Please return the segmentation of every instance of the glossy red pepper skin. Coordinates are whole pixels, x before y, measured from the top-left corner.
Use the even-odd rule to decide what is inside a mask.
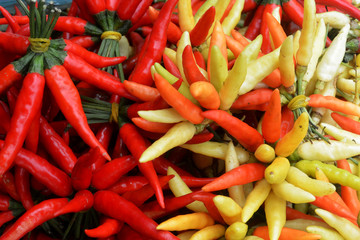
[[[160,205],[160,206],[164,206],[164,198],[161,186],[157,175],[154,168],[153,162],[151,161],[144,163],[140,163],[138,162],[140,157],[150,144],[146,140],[138,131],[134,125],[130,123],[126,123],[120,128],[119,133],[129,151],[134,157],[138,163],[138,166],[140,170],[143,174],[149,181],[151,185],[155,192],[156,197]]]
[[[77,159],[71,148],[66,144],[61,136],[57,134],[57,133],[51,126],[45,118],[41,116],[40,119],[40,140],[42,144],[47,151],[57,163],[62,170],[69,174],[71,173],[77,160]]]
[[[17,34],[4,32],[0,32],[0,47],[10,53],[17,54],[21,56],[25,55],[30,44],[30,43],[27,37]]]
[[[74,197],[74,198],[70,200],[67,204],[57,211],[55,212],[55,216],[58,216],[69,213],[75,213],[89,210],[93,205],[94,201],[94,197],[92,193],[88,190],[81,190],[77,192],[76,193]]]
[[[101,220],[101,224],[95,228],[91,229],[84,229],[85,233],[88,237],[95,238],[106,238],[116,234],[119,233],[122,228],[124,224],[124,222],[120,221],[119,220],[104,216]]]
[[[30,189],[30,176],[27,170],[21,167],[17,166],[15,166],[15,185],[20,198],[20,200],[25,209],[27,210],[34,206],[34,201],[33,201]]]
[[[262,3],[265,1],[262,1],[258,6],[252,19],[250,22],[248,27],[244,35],[247,38],[251,40],[253,40],[260,34],[260,30],[262,19],[263,12],[265,8],[265,3]]]
[[[76,44],[82,46],[84,48],[88,49],[93,47],[99,42],[99,38],[87,35],[83,35],[81,36],[76,36],[69,39],[69,41],[71,41]]]
[[[81,138],[92,148],[99,147],[103,155],[108,159],[110,158],[106,151],[98,141],[88,125],[86,116],[83,110],[81,102],[80,96],[73,82],[65,68],[61,65],[55,65],[48,69],[45,70],[45,75],[46,83],[56,100],[65,117],[78,133]]]
[[[49,220],[55,217],[55,212],[60,209],[68,203],[68,200],[65,198],[58,198],[56,199],[52,199],[43,201],[25,212],[10,228],[6,230],[0,238],[2,240],[15,239],[19,239],[25,235],[36,227]]]
[[[193,48],[189,45],[187,45],[184,49],[182,56],[182,61],[184,69],[184,73],[189,84],[190,85],[195,82],[200,81],[208,81],[205,77],[201,72],[197,65],[192,49]]]
[[[217,208],[214,203],[213,199],[216,195],[212,193],[204,192],[201,191],[197,192],[191,197],[195,200],[203,202],[209,213],[211,217],[214,217],[212,218],[220,223],[225,224],[225,223]]]
[[[144,236],[148,238],[163,240],[167,240],[178,239],[178,238],[168,231],[156,230],[157,223],[153,220],[149,218],[137,207],[132,203],[117,194],[110,191],[103,190],[95,193],[94,196],[94,209],[97,211],[115,219],[126,222],[132,228]],[[139,224],[140,221],[143,224]]]
[[[122,194],[128,192],[135,191],[141,188],[150,182],[143,176],[123,176],[115,183],[105,190],[108,190],[114,192],[118,194]]]
[[[268,13],[272,14],[273,10],[277,7],[280,7],[280,0],[268,0],[266,5],[262,14],[262,18],[261,22],[260,33],[263,37],[262,48],[261,46],[262,53],[266,54],[272,51],[270,36],[269,30],[266,19],[266,14]],[[280,17],[281,19],[281,15],[282,11],[280,11]]]
[[[282,2],[281,0],[281,5],[284,12],[295,24],[301,27],[302,25],[304,15],[304,11],[303,7],[298,1],[294,0],[283,0]]]
[[[17,209],[15,210],[2,211],[0,214],[0,227],[4,225],[5,223],[9,222],[14,219],[24,211],[22,209],[20,210]]]
[[[7,19],[9,27],[11,28],[12,32],[16,32],[18,31],[20,27],[18,23],[17,23],[15,19],[4,7],[0,6],[0,11],[5,18]]]
[[[12,198],[17,201],[20,201],[20,197],[18,193],[16,188],[14,175],[10,171],[6,171],[1,177],[0,175],[0,187]]]
[[[130,171],[137,166],[137,163],[135,159],[130,155],[126,156],[124,156],[113,160],[107,163],[98,169],[93,173],[92,182],[92,186],[99,190],[105,189],[109,187],[115,183],[124,175]]]
[[[71,180],[69,176],[64,172],[52,165],[45,159],[31,152],[24,149],[21,149],[18,154],[15,160],[15,164],[26,169],[26,170],[40,182],[46,186],[55,194],[62,197],[70,195],[72,192]],[[1,139],[0,143],[0,147],[4,146],[3,145],[4,143]]]
[[[68,16],[63,16],[59,17],[55,25],[54,30],[62,32],[67,32],[71,33],[75,35],[93,35],[97,36],[101,35],[103,31],[101,29],[85,20],[81,18]]]
[[[167,32],[167,28],[170,22],[170,18],[173,10],[178,0],[170,0],[166,2],[161,10],[157,19],[153,26],[153,30],[152,30],[148,44],[146,46],[147,50],[144,54],[140,55],[138,63],[133,71],[129,77],[129,80],[144,84],[145,85],[152,85],[153,82],[150,69],[153,64],[161,61],[161,57],[166,46],[167,39],[166,36]]]
[[[41,69],[43,66],[43,60],[42,55],[37,55],[40,57],[35,57],[33,61],[38,66],[32,69],[30,73],[28,73],[24,79],[19,95],[17,99],[14,111],[11,119],[9,131],[6,136],[4,145],[0,152],[0,175],[4,174],[11,166],[17,154],[21,148],[25,140],[28,131],[38,112],[40,111],[43,94],[45,83],[45,79]]]
[[[140,0],[136,0],[129,2],[125,0],[120,0],[119,3],[118,7],[117,12],[118,15],[121,20],[130,20],[130,19],[137,7],[140,3],[141,2]]]
[[[144,15],[147,11],[150,5],[152,4],[153,0],[143,0],[141,1],[140,1],[133,13],[131,17],[130,16],[130,20],[132,24],[136,24]]]
[[[316,0],[315,2],[318,4],[322,4],[328,6],[334,7],[342,11],[347,14],[348,14],[352,17],[357,19],[360,20],[360,10],[348,1],[334,0]]]
[[[163,54],[163,60],[165,68],[173,75],[178,78],[180,79],[181,77],[180,71],[179,70],[175,63],[173,63],[171,59],[165,54]]]

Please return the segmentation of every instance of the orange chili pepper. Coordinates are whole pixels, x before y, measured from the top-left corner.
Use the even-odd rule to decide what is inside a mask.
[[[124,80],[123,84],[124,84],[125,89],[134,96],[141,100],[145,102],[149,101],[153,101],[157,99],[160,95],[159,91],[155,88],[135,82],[132,81]]]
[[[265,15],[265,19],[268,26],[273,43],[275,48],[276,48],[280,47],[282,43],[286,38],[287,36],[282,26],[270,12],[266,12]]]
[[[262,123],[262,133],[264,138],[267,142],[272,143],[276,142],[280,137],[281,127],[281,104],[280,93],[278,89],[275,89],[272,93],[268,107],[266,111],[265,112]]]
[[[175,125],[170,123],[166,123],[152,122],[147,120],[140,117],[136,117],[131,119],[134,124],[138,127],[142,129],[150,132],[161,133],[166,133],[170,128],[174,126]]]
[[[201,106],[207,109],[218,109],[220,105],[220,98],[218,93],[215,88],[210,82],[206,81],[199,81],[192,83],[190,86],[190,91],[193,97],[199,102]]]

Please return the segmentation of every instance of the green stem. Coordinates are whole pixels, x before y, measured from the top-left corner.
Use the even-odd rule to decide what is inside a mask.
[[[57,20],[59,17],[61,13],[61,10],[56,8],[55,9],[55,14],[54,18],[51,23],[49,28],[45,36],[45,38],[50,38],[51,35],[57,21]]]
[[[36,29],[36,37],[39,37],[41,34],[41,25],[42,25],[40,12],[39,11],[36,7],[34,10],[35,11],[36,21],[36,25],[35,23]]]
[[[25,3],[21,0],[17,0],[17,2],[23,10],[28,17],[30,17],[30,12],[27,7]]]
[[[36,8],[35,3],[36,3],[35,1],[31,1],[30,4],[30,14],[29,18],[30,30],[30,36],[31,38],[35,38],[36,36],[35,18],[35,6]]]
[[[55,10],[51,9],[47,20],[46,23],[45,22],[41,35],[39,36],[43,38],[47,35],[46,34],[49,30],[51,23],[54,19],[55,15]]]

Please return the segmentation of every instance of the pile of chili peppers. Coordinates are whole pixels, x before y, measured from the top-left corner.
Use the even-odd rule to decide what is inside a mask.
[[[360,44],[360,11],[355,1],[341,0],[172,0],[163,1],[143,0],[73,0],[70,8],[63,12],[42,0],[18,1],[14,16],[1,6],[0,65],[0,239],[107,239],[198,239],[271,240],[360,239],[359,217],[360,205],[360,102],[359,98]]]

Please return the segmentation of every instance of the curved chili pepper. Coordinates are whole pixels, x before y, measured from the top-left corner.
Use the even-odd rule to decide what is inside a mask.
[[[203,202],[207,209],[210,216],[215,220],[220,223],[225,224],[225,223],[220,213],[213,200],[213,199],[216,195],[211,193],[199,191],[197,193],[196,191],[194,195],[192,198],[195,200]]]
[[[54,27],[54,30],[62,32],[67,32],[71,33],[75,35],[89,35],[98,36],[102,34],[103,32],[101,29],[94,25],[81,18],[74,17],[68,16],[60,16],[57,21]]]
[[[193,196],[198,193],[197,192],[193,192],[182,196],[169,198],[165,199],[165,208],[161,208],[156,201],[154,201],[144,204],[141,208],[141,209],[145,215],[146,215],[150,218],[155,220],[168,215],[180,209],[193,202],[194,201]]]
[[[20,28],[19,24],[17,22],[14,18],[4,7],[0,6],[0,11],[2,14],[6,19],[13,32],[17,32]]]
[[[114,129],[114,125],[110,123],[106,123],[97,131],[96,136],[96,137],[105,149],[109,149],[109,146]],[[92,164],[91,168],[93,172],[105,164],[106,160],[105,158],[100,155],[98,157],[97,155],[97,160]],[[114,96],[118,96],[116,95],[111,95]]]
[[[27,170],[21,167],[17,166],[15,166],[15,185],[20,198],[20,200],[25,209],[27,210],[34,206],[34,204],[31,193],[30,188],[30,176]]]
[[[331,116],[338,125],[343,129],[347,131],[349,131],[353,133],[360,134],[360,123],[350,118],[339,114],[335,112],[333,112],[332,111]]]
[[[138,162],[142,154],[147,148],[150,144],[146,140],[138,131],[135,126],[129,123],[125,123],[120,129],[119,133],[125,144],[138,163],[138,166],[140,170],[149,181],[151,185],[155,192],[156,197],[160,205],[160,206],[164,207],[164,201],[162,189],[157,175],[154,168],[152,161],[144,163]]]
[[[144,204],[144,202],[145,202],[154,195],[154,191],[151,185],[152,184],[147,184],[140,188],[140,189],[129,192],[122,194],[122,197],[130,201],[138,207]],[[159,177],[159,182],[161,187],[164,188],[164,186],[174,177],[171,175],[167,176],[163,176]]]
[[[137,6],[135,10],[130,18],[130,22],[131,20],[132,24],[134,24],[138,23],[138,22],[144,15],[147,11],[149,7],[152,3],[154,1],[150,0],[142,0],[144,1],[140,1],[140,2]]]
[[[105,158],[110,159],[110,157],[106,151],[98,141],[88,125],[86,117],[84,111],[83,111],[79,94],[68,73],[65,68],[61,65],[55,65],[50,68],[45,70],[45,77],[47,85],[50,89],[54,96],[59,106],[63,113],[66,117],[69,122],[79,134],[86,143],[91,147],[99,147],[101,151]]]
[[[69,213],[76,213],[81,211],[85,211],[89,209],[93,206],[94,198],[93,194],[88,190],[80,190],[75,194],[74,198],[70,200],[67,204],[54,213],[55,216],[57,216]]]
[[[4,225],[5,223],[9,222],[17,217],[21,214],[22,214],[24,210],[22,209],[14,209],[16,210],[2,211],[0,214],[0,227]]]
[[[40,111],[43,92],[45,84],[45,79],[43,73],[43,55],[36,55],[32,61],[32,66],[24,79],[21,90],[17,99],[15,108],[11,119],[9,132],[7,133],[4,146],[0,152],[0,159],[1,163],[0,168],[0,175],[4,174],[11,166],[18,152],[21,148],[24,142],[27,133],[37,113]]]
[[[291,20],[297,25],[301,27],[302,25],[303,20],[304,16],[304,9],[302,5],[296,0],[282,0],[281,3],[282,9]]]
[[[245,107],[262,104],[269,102],[272,94],[272,90],[267,88],[259,88],[239,96],[232,105],[231,108],[234,109],[242,109]]]
[[[119,233],[123,226],[124,222],[120,221],[119,220],[104,216],[101,220],[101,224],[95,228],[91,229],[86,229],[84,230],[86,235],[89,237],[94,238],[105,238],[116,234]]]
[[[10,239],[19,239],[21,238],[36,227],[49,220],[55,217],[55,212],[57,211],[67,204],[68,200],[65,198],[59,198],[53,199],[45,200],[28,210],[8,229],[4,233],[0,238],[1,240]]]
[[[110,191],[103,190],[95,193],[94,196],[94,206],[95,210],[100,212],[108,216],[125,222],[136,231],[149,238],[169,240],[178,238],[168,231],[156,230],[157,223],[153,220],[148,217],[138,208],[132,203],[117,194]],[[143,224],[139,224],[140,221]]]
[[[331,6],[343,11],[344,13],[348,14],[352,17],[357,19],[360,20],[360,10],[351,3],[346,1],[336,0],[316,0],[314,1],[318,4],[322,4],[327,6]]]
[[[14,17],[13,15],[13,19],[20,25],[23,25],[29,23],[29,19],[28,16],[21,16],[15,15]],[[8,24],[8,19],[6,18],[0,18],[0,25],[7,24]]]
[[[198,46],[201,44],[205,41],[209,31],[214,22],[215,16],[215,8],[216,7],[212,6],[203,14],[196,24],[192,30],[191,29],[190,36],[191,44],[194,46]]]
[[[206,142],[211,140],[214,136],[214,134],[209,132],[204,132],[206,133],[200,133],[193,136],[190,140],[185,143],[187,144],[196,144]]]
[[[280,137],[281,123],[281,104],[280,93],[278,89],[275,89],[272,94],[270,100],[269,104],[264,114],[262,124],[262,133],[264,138],[266,142],[272,143],[276,142]]]
[[[12,198],[17,201],[20,201],[20,197],[18,193],[16,188],[14,176],[11,172],[7,171],[1,176],[0,177],[0,185],[11,197]]]
[[[64,60],[64,66],[71,76],[75,77],[99,88],[119,95],[127,98],[133,100],[137,100],[133,96],[126,91],[124,85],[119,81],[115,81],[105,74],[99,70],[89,64],[81,58],[70,52],[68,52]]]
[[[59,169],[52,165],[45,159],[31,152],[24,149],[21,149],[18,154],[15,160],[15,164],[19,166],[24,168],[40,182],[46,186],[55,194],[59,196],[67,196],[71,194],[72,190],[70,177],[65,173]],[[0,141],[0,146],[2,147],[5,141]]]
[[[160,12],[156,22],[154,23],[152,32],[150,36],[149,41],[146,46],[147,51],[140,56],[138,63],[133,71],[129,77],[129,80],[141,83],[147,85],[151,85],[153,82],[150,70],[152,65],[156,62],[160,62],[163,51],[166,45],[166,36],[167,28],[170,22],[171,14],[178,0],[171,0],[166,2]]]
[[[40,119],[40,140],[42,144],[47,151],[57,163],[60,168],[69,174],[71,173],[77,160],[77,159],[71,148],[65,143],[62,137],[58,135],[45,118],[41,116]]]
[[[227,172],[222,175],[210,183],[205,185],[202,189],[207,192],[220,190],[221,189],[225,189],[235,185],[243,185],[243,184],[259,180],[264,177],[265,166],[259,163],[246,163]]]
[[[190,85],[195,82],[200,81],[208,81],[204,75],[203,75],[198,66],[196,62],[193,53],[191,45],[187,45],[184,49],[183,51],[182,58],[183,67],[185,76],[189,84]]]
[[[129,156],[124,156],[113,160],[107,163],[98,169],[97,170],[97,171],[93,173],[92,182],[92,186],[93,186],[97,189],[105,189],[109,187],[117,181],[124,175],[133,169],[137,164],[135,160],[132,156],[128,155]]]
[[[1,212],[10,210],[14,210],[17,209],[22,208],[22,204],[14,200],[9,196],[8,195],[0,194],[0,210]]]
[[[163,99],[170,105],[178,111],[180,115],[191,122],[195,124],[199,124],[205,119],[201,115],[202,111],[201,108],[194,104],[188,99],[179,92],[166,80],[162,76],[156,73],[154,75],[156,87],[157,87]]]
[[[263,12],[262,15],[261,25],[260,30],[260,34],[262,34],[263,38],[262,46],[261,49],[264,54],[266,54],[272,51],[270,36],[269,28],[266,19],[266,14],[268,13],[272,14],[272,12],[276,7],[280,7],[280,0],[268,0],[266,4]],[[282,13],[280,10],[280,14]]]
[[[247,38],[251,40],[255,39],[260,33],[260,29],[261,25],[263,12],[265,8],[265,3],[267,2],[263,0],[257,7],[254,15],[244,35]]]
[[[167,70],[173,75],[178,78],[180,79],[181,77],[180,71],[179,70],[175,63],[173,63],[169,57],[165,54],[163,54],[163,59],[164,65],[166,69]]]
[[[255,129],[251,127],[239,119],[222,110],[209,110],[202,113],[204,117],[214,121],[224,128],[224,129],[228,131],[230,135],[231,135],[238,140],[240,144],[250,151],[255,151],[257,147],[263,143],[263,138],[259,132]]]
[[[92,175],[92,171],[93,173],[92,167],[98,159],[99,158],[104,158],[101,156],[100,149],[98,148],[92,148],[86,153],[79,157],[72,170],[71,175],[71,179],[72,185],[75,190],[84,190],[90,187],[91,183]]]

